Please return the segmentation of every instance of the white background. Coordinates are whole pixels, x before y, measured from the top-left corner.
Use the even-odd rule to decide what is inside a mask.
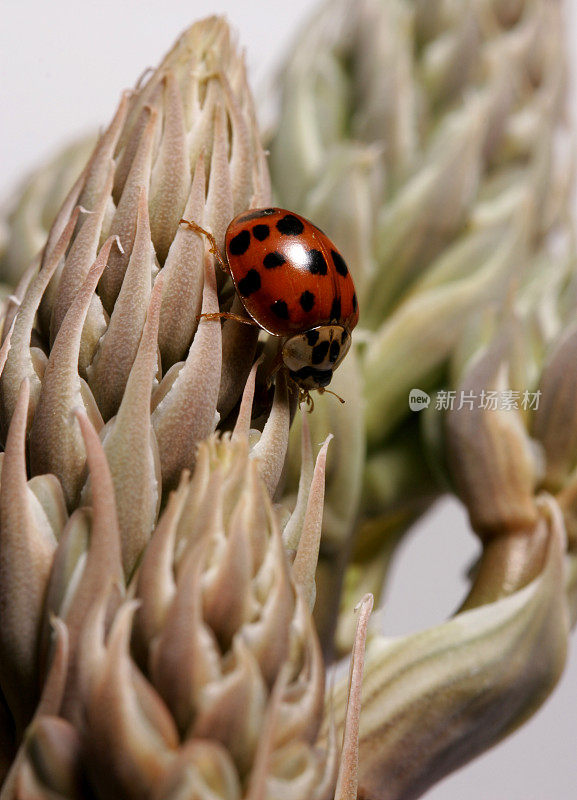
[[[0,36],[0,106],[2,113],[0,132],[1,171],[0,197],[6,197],[14,183],[68,140],[108,122],[122,89],[131,86],[145,67],[156,64],[184,27],[208,13],[226,13],[239,32],[240,41],[245,47],[257,97],[267,74],[285,53],[294,34],[315,3],[308,0],[245,2],[163,0],[147,4],[139,0],[28,0],[3,0]],[[577,796],[577,655],[574,651],[558,691],[537,715],[517,733],[489,753],[436,786],[427,796],[428,800],[575,800]],[[464,514],[454,501],[445,500],[417,528],[404,547],[394,571],[384,618],[387,634],[404,633],[439,622],[455,608],[466,587],[464,570],[476,551],[475,539],[468,532]],[[568,41],[577,45],[577,9],[575,0],[568,0]],[[577,61],[573,52],[573,74],[577,76]]]

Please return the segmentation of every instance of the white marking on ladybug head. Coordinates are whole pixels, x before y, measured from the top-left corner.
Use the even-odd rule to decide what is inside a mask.
[[[292,377],[302,388],[311,389],[327,386],[331,379],[333,372],[340,364],[350,348],[351,338],[349,333],[342,326],[334,325],[325,325],[294,336],[285,342],[282,349],[282,358]]]

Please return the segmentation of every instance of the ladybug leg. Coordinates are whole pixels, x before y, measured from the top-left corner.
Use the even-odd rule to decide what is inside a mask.
[[[314,410],[314,400],[309,391],[305,389],[301,389],[299,386],[299,404],[305,403],[307,407],[307,412],[311,414]]]
[[[289,374],[287,374],[287,378],[289,389],[292,392],[297,393],[299,406],[306,403],[308,413],[312,413],[314,409],[314,400],[309,391],[299,386],[295,380],[291,378]],[[269,379],[284,365],[281,359],[270,374]]]
[[[228,275],[229,269],[218,248],[214,237],[211,233],[194,222],[183,218],[180,220],[180,224],[185,224],[192,230],[200,235],[206,236],[210,244],[209,252],[215,256],[221,267]]]
[[[214,313],[203,313],[199,315],[198,319],[216,320],[217,319],[231,319],[244,324],[253,326],[260,327],[256,321],[251,318],[227,312],[216,312]]]
[[[274,376],[276,375],[283,366],[282,357],[281,359],[278,355],[273,363],[272,368],[267,377],[266,382],[267,389],[271,387]]]

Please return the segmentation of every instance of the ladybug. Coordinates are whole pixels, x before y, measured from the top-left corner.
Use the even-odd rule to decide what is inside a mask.
[[[352,331],[358,322],[359,313],[354,284],[345,260],[330,239],[311,222],[296,213],[279,208],[263,208],[240,213],[228,226],[225,237],[226,261],[220,255],[213,236],[193,222],[180,220],[191,228],[209,238],[212,252],[231,277],[244,308],[254,323],[269,333],[281,338],[281,356],[291,378],[302,390],[323,390],[330,382],[334,371],[342,361],[350,348]]]

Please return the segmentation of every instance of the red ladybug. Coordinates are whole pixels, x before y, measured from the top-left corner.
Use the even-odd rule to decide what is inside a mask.
[[[304,390],[321,389],[329,384],[334,371],[343,360],[350,347],[351,333],[358,321],[358,307],[354,284],[344,259],[329,238],[312,223],[298,214],[279,208],[252,209],[239,215],[229,225],[225,236],[226,262],[221,258],[212,235],[189,220],[181,220],[197,232],[207,235],[211,242],[211,250],[231,276],[238,294],[246,311],[259,326],[269,333],[284,339],[281,346],[282,359],[292,379]]]

